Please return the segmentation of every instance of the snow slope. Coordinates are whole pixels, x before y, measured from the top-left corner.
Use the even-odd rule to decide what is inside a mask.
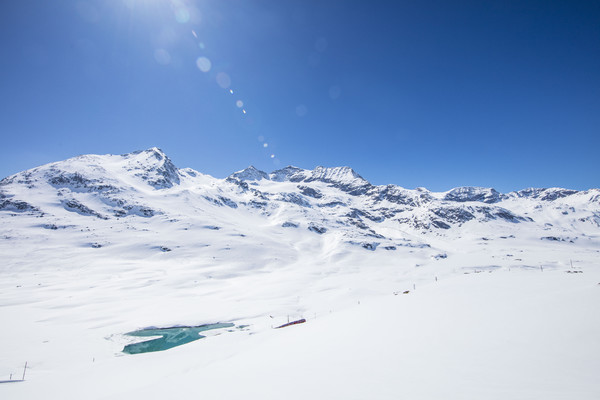
[[[6,178],[0,182],[0,320],[0,380],[19,375],[26,360],[28,365],[26,382],[0,384],[0,398],[152,398],[196,394],[211,398],[342,398],[347,399],[446,398],[599,399],[600,386],[595,379],[600,366],[600,322],[596,307],[600,299],[600,190],[579,192],[562,189],[529,189],[504,195],[490,188],[457,188],[445,193],[372,185],[349,167],[305,169],[289,167],[268,174],[253,167],[219,180],[190,169],[177,169],[163,152],[156,148],[124,155],[88,155],[42,166]],[[123,355],[123,346],[135,339],[122,335],[135,329],[152,326],[196,325],[230,321],[239,327],[163,352]],[[308,322],[282,329],[271,328],[301,317]]]

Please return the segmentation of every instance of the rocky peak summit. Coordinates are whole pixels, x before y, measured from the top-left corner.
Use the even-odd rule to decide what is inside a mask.
[[[169,188],[180,183],[179,172],[177,168],[161,149],[153,147],[147,150],[138,151],[123,155],[122,157],[125,162],[125,168],[129,171],[134,172],[134,175],[141,178],[150,185],[157,189]]]
[[[272,181],[280,182],[287,181],[294,182],[298,182],[302,181],[308,177],[311,172],[294,166],[287,166],[287,167],[274,171],[269,175]]]
[[[242,181],[258,181],[263,179],[270,180],[269,175],[265,172],[254,167],[254,166],[250,165],[250,166],[240,171],[235,172],[228,177],[228,179],[234,179]]]

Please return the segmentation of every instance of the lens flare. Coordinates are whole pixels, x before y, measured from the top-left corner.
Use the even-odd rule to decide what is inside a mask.
[[[198,57],[196,61],[196,64],[200,71],[205,72],[209,72],[212,66],[211,62],[208,58],[204,57]]]
[[[188,5],[188,0],[166,0],[171,3],[173,13],[176,21],[181,24],[189,23],[188,36],[190,32],[193,37],[193,41],[200,49],[199,53],[204,55],[205,43],[201,41],[201,35],[203,34],[196,31],[196,25],[199,21],[200,16],[196,8]],[[234,89],[231,88],[232,82],[231,77],[225,71],[219,71],[221,65],[225,63],[217,58],[210,59],[205,56],[198,56],[196,59],[196,65],[199,70],[204,73],[210,73],[210,75],[222,89],[228,91],[230,95],[234,95]],[[173,59],[165,48],[170,48],[171,42],[175,34],[171,28],[167,33],[166,28],[163,29],[166,33],[161,36],[161,42],[157,42],[154,56],[157,63],[165,65],[170,64],[176,64],[179,62],[177,58]],[[308,64],[315,67],[320,63],[320,53],[324,53],[327,48],[327,40],[324,38],[317,38],[314,46],[316,51],[309,55]],[[247,113],[244,101],[239,99],[232,99],[237,109],[241,110],[244,122],[250,125],[254,124],[254,119],[250,116],[246,117]],[[307,112],[307,107],[300,103],[295,109],[296,115],[303,117]],[[264,150],[270,147],[268,142],[267,144],[265,137],[261,135],[257,138]],[[272,154],[267,153],[275,164],[279,164],[279,160]],[[120,1],[131,3],[138,0],[122,0]]]
[[[182,24],[187,23],[190,19],[190,15],[189,11],[185,8],[181,7],[175,10],[175,18],[178,22]]]
[[[223,72],[219,72],[216,76],[216,79],[217,83],[221,88],[226,89],[231,85],[231,79],[227,73]]]

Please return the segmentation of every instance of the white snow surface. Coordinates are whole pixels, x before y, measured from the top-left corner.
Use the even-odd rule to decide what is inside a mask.
[[[27,360],[26,381],[0,384],[0,399],[160,399],[179,395],[218,399],[402,399],[600,399],[600,313],[600,190],[578,192],[558,188],[525,190],[502,195],[490,188],[459,188],[443,193],[371,185],[349,167],[303,169],[290,167],[267,174],[253,168],[220,180],[189,169],[177,169],[159,148],[122,155],[88,155],[42,166],[8,177],[0,182],[0,381],[20,378]],[[164,351],[132,355],[122,353],[124,345],[140,339],[123,335],[139,328],[205,324],[231,321],[237,328],[206,332],[206,338]],[[279,329],[272,328],[302,318],[307,322]]]

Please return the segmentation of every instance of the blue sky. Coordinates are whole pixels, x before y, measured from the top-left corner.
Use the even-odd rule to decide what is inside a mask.
[[[0,176],[85,153],[120,154],[156,146],[164,149],[178,167],[189,167],[220,178],[251,164],[268,172],[289,165],[305,168],[348,165],[374,184],[397,184],[411,189],[420,185],[439,192],[459,186],[487,186],[506,192],[527,187],[563,187],[582,189],[600,186],[600,1],[492,1],[212,0],[26,0],[0,2],[0,37],[3,55],[0,59]]]

